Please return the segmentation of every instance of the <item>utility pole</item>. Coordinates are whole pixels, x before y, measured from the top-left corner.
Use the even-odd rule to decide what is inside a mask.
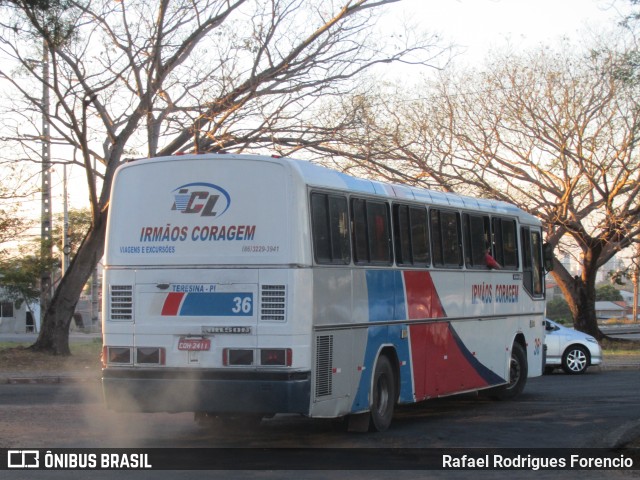
[[[91,277],[91,322],[90,326],[91,332],[97,326],[99,326],[99,297],[98,266],[96,265]],[[87,116],[86,114],[88,106],[95,100],[95,95],[88,96],[83,99],[83,136],[88,145],[87,128]],[[92,181],[95,186],[96,184],[96,180],[97,176],[96,172],[97,166],[95,157],[93,158]]]
[[[42,143],[41,160],[42,172],[41,195],[41,258],[47,267],[41,273],[40,305],[41,309],[41,318],[42,320],[51,301],[52,278],[49,263],[52,253],[52,222],[51,199],[51,166],[50,147],[51,143],[49,119],[49,64],[48,45],[45,39],[43,43],[42,68],[42,81],[43,85],[42,100]]]
[[[63,251],[62,274],[64,276],[68,269],[70,261],[70,248],[69,225],[68,196],[67,164],[63,164]]]
[[[640,242],[636,246],[636,251],[635,256],[632,261],[633,265],[631,276],[632,283],[634,288],[633,295],[633,300],[632,313],[634,322],[638,322],[638,303],[639,285],[638,285],[640,270]]]

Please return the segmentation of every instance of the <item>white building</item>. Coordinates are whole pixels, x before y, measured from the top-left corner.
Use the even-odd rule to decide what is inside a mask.
[[[609,301],[596,301],[595,304],[596,315],[597,319],[601,320],[605,320],[615,318],[621,318],[625,317],[626,308],[622,306],[617,303]]]
[[[25,302],[20,302],[18,307],[15,302],[6,298],[1,286],[0,288],[0,333],[18,333],[35,332],[39,330],[40,318],[40,312],[39,305],[29,305]]]

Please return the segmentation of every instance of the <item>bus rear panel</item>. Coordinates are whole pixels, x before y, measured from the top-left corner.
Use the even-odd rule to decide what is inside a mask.
[[[142,161],[129,164],[119,171],[113,186],[104,281],[104,359],[103,382],[107,406],[121,410],[247,412],[273,413],[283,411],[309,414],[311,376],[309,331],[311,327],[311,313],[291,303],[291,285],[310,284],[310,270],[290,267],[310,261],[301,257],[297,244],[308,238],[295,207],[303,208],[304,198],[296,199],[289,172],[278,163],[262,160],[233,161],[221,156],[204,161],[200,158],[181,157],[160,161]]]

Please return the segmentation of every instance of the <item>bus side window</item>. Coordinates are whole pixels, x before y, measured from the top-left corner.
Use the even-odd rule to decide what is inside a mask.
[[[432,250],[434,266],[440,266],[452,268],[457,268],[462,265],[461,242],[460,238],[459,215],[457,212],[452,212],[435,209],[430,209],[430,219],[432,238]]]
[[[463,226],[465,253],[465,262],[468,268],[487,268],[485,257],[487,250],[490,246],[489,217],[476,215],[463,214]]]
[[[544,293],[544,289],[542,257],[542,246],[541,235],[539,231],[532,230],[528,227],[521,227],[521,241],[523,256],[523,281],[524,287],[533,297],[542,297]]]
[[[352,213],[354,244],[354,256],[357,264],[383,264],[388,266],[392,261],[389,214],[387,203],[354,198],[352,202]]]
[[[391,263],[391,249],[388,204],[380,202],[367,201],[367,218],[369,239],[370,255],[370,262],[378,264],[387,264]]]
[[[347,205],[347,200],[343,196],[318,193],[312,193],[311,199],[312,234],[315,258],[317,263],[328,264],[350,264],[350,250]]]
[[[425,208],[415,207],[411,207],[407,205],[396,205],[393,206],[394,218],[394,235],[396,251],[396,264],[401,265],[428,266],[430,262],[429,239],[429,232],[427,222],[427,212]]]
[[[435,209],[431,209],[429,213],[432,238],[432,254],[434,266],[444,266],[444,258],[442,244],[442,237],[439,211]]]
[[[516,228],[516,224],[515,220],[503,218],[495,217],[492,219],[494,242],[494,255],[496,260],[501,264],[503,269],[514,270],[518,269],[518,254]]]
[[[544,279],[543,266],[542,243],[541,233],[538,231],[531,231],[531,243],[533,263],[533,294],[536,296],[544,296]]]
[[[393,205],[394,219],[394,234],[396,253],[396,261],[398,265],[410,265],[413,263],[410,232],[411,228],[409,218],[409,207],[406,205]]]
[[[424,208],[414,207],[410,207],[409,211],[409,215],[411,227],[411,238],[413,258],[414,265],[424,266],[428,266],[431,262],[429,245],[430,247],[429,231],[427,223],[427,210]]]
[[[353,236],[353,241],[354,259],[356,263],[366,263],[369,261],[368,248],[367,223],[366,214],[366,205],[364,200],[358,199],[352,199],[351,210],[352,208]]]

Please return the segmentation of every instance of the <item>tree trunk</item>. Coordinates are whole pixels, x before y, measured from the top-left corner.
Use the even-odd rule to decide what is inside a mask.
[[[553,276],[562,291],[572,313],[574,322],[574,328],[590,335],[599,340],[604,338],[604,334],[599,330],[595,309],[595,281],[597,270],[590,262],[584,262],[582,275],[573,277],[557,260],[554,263]]]
[[[95,225],[91,228],[54,293],[50,306],[46,309],[38,339],[30,348],[35,351],[42,351],[57,355],[70,355],[69,342],[69,329],[77,302],[85,285],[103,254],[104,250],[107,210],[101,212]]]
[[[575,304],[570,306],[574,316],[574,325],[575,329],[588,334],[599,340],[605,336],[600,331],[597,322],[595,307],[595,285],[584,284],[580,279],[575,281],[579,284],[575,290],[577,291],[577,298],[574,300]]]

